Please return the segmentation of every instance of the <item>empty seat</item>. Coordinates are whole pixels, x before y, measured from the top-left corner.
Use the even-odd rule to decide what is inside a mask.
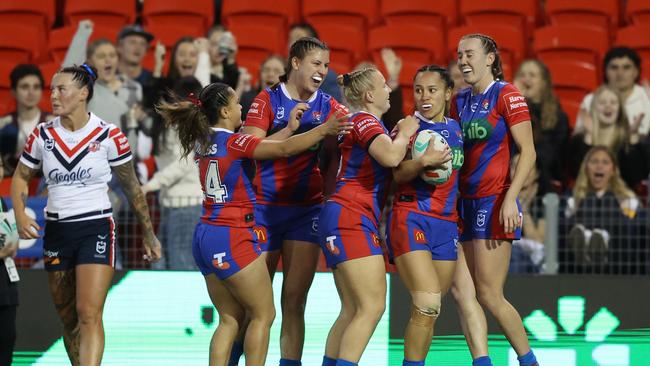
[[[315,1],[305,0],[302,4],[302,11],[304,19],[317,28],[322,24],[341,24],[355,27],[357,31],[367,35],[367,29],[378,22],[378,14],[379,12],[378,1],[374,0],[354,1],[341,0]]]
[[[68,25],[76,25],[80,20],[87,19],[91,19],[97,25],[118,29],[124,26],[135,22],[136,14],[136,0],[114,0],[110,1],[100,0],[66,0],[64,13],[65,15],[65,23]]]
[[[626,46],[635,49],[639,54],[643,60],[650,60],[650,24],[638,25],[633,25],[623,28],[619,28],[616,37],[615,45],[622,46]]]
[[[32,0],[28,1],[20,0],[2,0],[0,3],[0,23],[5,24],[27,24],[39,27],[39,33],[45,36],[48,32],[48,30],[54,23],[56,17],[55,12],[55,0]]]
[[[608,49],[610,44],[607,31],[601,28],[582,25],[552,25],[536,29],[534,36],[534,50],[538,58],[542,59],[546,63],[552,60],[570,60],[579,61],[592,64],[599,71],[602,58]]]
[[[584,96],[596,89],[599,84],[599,80],[597,70],[592,64],[573,60],[556,60],[544,61],[550,72],[554,89],[559,99],[567,102],[572,101],[580,103]]]
[[[285,34],[288,30],[288,26],[299,21],[300,19],[299,0],[279,0],[273,1],[273,6],[269,6],[268,1],[258,0],[224,0],[221,13],[223,25],[229,27],[234,24],[263,24],[276,27],[276,31]]]
[[[646,24],[650,23],[650,0],[627,0],[627,3],[625,11],[625,16],[627,20],[635,24]]]
[[[238,65],[246,68],[251,75],[254,83],[259,76],[259,69],[262,62],[269,56],[273,54],[284,54],[286,51],[286,34],[280,34],[271,27],[261,24],[234,24],[229,30],[235,35],[238,46],[237,61]]]
[[[405,25],[388,25],[379,27],[372,29],[369,35],[368,49],[372,54],[373,61],[377,63],[381,61],[380,52],[382,48],[391,48],[406,62],[415,62],[421,65],[433,63],[444,64],[446,60],[445,53],[445,41],[441,33],[432,28],[420,25]]]
[[[539,10],[540,2],[537,0],[522,0],[518,1],[506,0],[493,0],[489,1],[481,0],[460,0],[460,12],[465,24],[469,25],[482,24],[507,24],[517,26],[525,30],[527,36],[531,34],[539,20]]]
[[[387,24],[416,24],[434,27],[445,33],[447,28],[453,27],[457,24],[458,12],[456,0],[437,0],[435,6],[431,6],[431,0],[402,0],[400,1],[382,1],[380,11],[381,15]]]
[[[366,40],[362,34],[355,32],[353,27],[343,25],[321,24],[317,30],[321,39],[325,42],[330,50],[330,67],[339,74],[351,71],[357,64],[367,58],[366,45]]]
[[[0,116],[4,115],[14,110],[15,110],[15,100],[11,93],[10,73],[16,65],[16,63],[0,59]]]
[[[45,44],[45,36],[39,32],[40,28],[38,25],[34,26],[27,25],[7,24],[0,24],[0,60],[16,63],[34,63],[40,59],[41,51]]]
[[[145,25],[149,27],[155,25],[171,25],[184,27],[191,33],[197,32],[204,35],[214,22],[214,0],[185,0],[181,1],[173,0],[145,0],[143,6],[142,15]]]
[[[547,0],[545,4],[546,14],[551,24],[584,24],[592,26],[597,26],[608,30],[609,34],[613,34],[618,25],[619,13],[620,15],[618,0],[574,0],[570,1],[562,0]]]

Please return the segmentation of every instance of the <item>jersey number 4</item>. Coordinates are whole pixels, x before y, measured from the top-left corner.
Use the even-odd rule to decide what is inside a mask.
[[[216,203],[223,203],[228,196],[227,189],[225,185],[221,183],[218,167],[218,161],[214,160],[210,161],[205,179],[205,195],[210,198]]]

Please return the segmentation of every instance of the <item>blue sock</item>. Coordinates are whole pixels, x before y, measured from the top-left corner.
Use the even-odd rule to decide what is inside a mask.
[[[493,366],[493,365],[489,356],[481,356],[483,357],[479,357],[473,360],[472,366]]]
[[[404,359],[403,362],[402,366],[423,366],[425,365],[425,361],[424,360],[420,361],[413,361]]]
[[[281,358],[279,364],[279,366],[300,366],[302,365],[300,360],[291,360],[283,358]]]
[[[336,359],[330,358],[326,356],[324,356],[322,366],[336,366]]]
[[[337,359],[336,364],[335,366],[359,366],[357,365],[359,364],[355,363],[342,359]]]
[[[235,341],[232,346],[231,351],[230,358],[228,364],[228,366],[237,366],[239,361],[239,360],[244,352],[244,347],[243,342]]]
[[[518,358],[520,366],[539,366],[537,362],[536,358],[532,350],[532,348],[529,352],[522,356],[519,356]]]

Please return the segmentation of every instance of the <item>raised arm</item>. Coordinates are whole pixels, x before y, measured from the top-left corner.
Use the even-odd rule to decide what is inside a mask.
[[[143,242],[145,250],[145,259],[153,261],[157,260],[161,258],[161,245],[154,233],[153,227],[150,219],[148,207],[145,197],[135,174],[135,171],[132,160],[125,163],[114,167],[113,170],[121,184],[135,214],[143,228],[144,236]]]

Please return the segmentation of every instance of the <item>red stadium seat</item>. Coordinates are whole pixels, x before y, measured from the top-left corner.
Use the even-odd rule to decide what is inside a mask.
[[[222,8],[222,23],[228,27],[234,24],[263,24],[276,27],[276,31],[286,35],[288,31],[288,26],[299,21],[300,17],[299,0],[275,0],[270,7],[268,1],[258,0],[224,0]]]
[[[633,25],[623,28],[619,28],[616,38],[615,44],[621,46],[626,46],[634,49],[638,52],[642,59],[647,61],[650,60],[650,24],[645,24],[641,25]]]
[[[327,45],[330,50],[330,67],[339,74],[351,71],[357,64],[367,58],[366,45],[366,39],[351,26],[327,24],[321,24],[317,29],[319,36]]]
[[[610,44],[607,31],[601,28],[581,25],[554,25],[538,28],[534,34],[534,43],[533,45],[536,56],[545,62],[553,60],[571,60],[584,62],[594,65],[595,69],[599,70],[603,56],[609,48]]]
[[[379,8],[377,0],[361,0],[357,1],[339,0],[318,1],[304,0],[302,4],[303,18],[317,28],[322,24],[340,24],[352,26],[359,32],[367,35],[367,29],[377,23],[379,19]]]
[[[51,111],[51,107],[50,96],[51,93],[50,88],[52,79],[54,75],[61,67],[60,63],[54,62],[47,62],[49,63],[39,64],[38,66],[43,76],[44,80],[44,88],[41,100],[39,106],[42,110],[47,111]]]
[[[463,26],[449,30],[447,41],[448,49],[448,53],[451,59],[457,58],[457,46],[462,36],[473,33],[482,33],[491,37],[496,41],[502,61],[503,65],[508,67],[511,70],[516,69],[521,61],[527,57],[528,53],[526,46],[527,41],[519,28],[505,24],[495,24],[491,25],[486,24],[480,25]],[[509,73],[507,79],[511,79]]]
[[[55,0],[32,0],[28,1],[22,0],[2,0],[0,3],[0,24],[27,24],[39,27],[39,33],[46,36],[49,28],[53,25],[56,17],[55,12]]]
[[[577,101],[564,98],[559,100],[561,106],[563,111],[567,114],[569,125],[570,130],[573,130],[575,128],[577,116],[580,108],[581,101]]]
[[[598,74],[594,65],[588,63],[565,59],[567,60],[550,60],[545,62],[550,72],[553,85],[557,97],[562,101],[567,102],[571,101],[580,103],[585,95],[596,89],[599,84],[599,79]]]
[[[539,19],[539,11],[540,1],[536,0],[522,0],[518,1],[506,0],[493,0],[489,1],[483,0],[460,0],[460,12],[465,24],[469,25],[482,24],[507,24],[515,26],[525,30],[526,35],[530,35],[538,23]]]
[[[16,63],[33,63],[40,59],[41,55],[41,50],[44,46],[46,41],[44,35],[39,32],[41,25],[32,26],[25,24],[21,25],[0,23],[0,60]]]
[[[385,0],[381,2],[381,15],[388,24],[419,24],[434,27],[440,31],[445,32],[447,28],[454,27],[457,23],[458,15],[457,0],[439,0],[433,7],[430,0],[407,0],[395,1]]]
[[[246,68],[253,78],[253,85],[259,76],[259,69],[262,62],[269,56],[273,54],[284,54],[286,51],[286,34],[279,34],[277,30],[264,24],[234,24],[230,27],[230,31],[235,35],[238,46],[237,59],[237,64]]]
[[[548,18],[551,24],[557,25],[564,24],[582,24],[601,27],[608,30],[610,37],[618,25],[619,13],[620,15],[618,0],[574,0],[570,1],[562,0],[546,0],[545,6],[547,19]]]
[[[80,20],[87,19],[91,19],[97,25],[118,29],[128,24],[134,23],[136,18],[136,0],[115,0],[111,1],[99,0],[66,0],[64,13],[66,25],[76,25]]]
[[[185,0],[181,1],[173,0],[145,0],[143,6],[142,15],[145,25],[149,27],[153,25],[168,25],[181,26],[186,28],[188,33],[194,34],[196,32],[204,35],[214,22],[214,0]]]
[[[77,25],[74,25],[55,29],[50,32],[48,45],[48,49],[51,57],[56,63],[61,64],[63,61],[68,48],[77,29]],[[89,42],[102,38],[110,40],[110,41],[115,43],[119,29],[110,28],[97,25],[93,27],[93,32],[90,37]]]
[[[0,116],[7,114],[15,110],[15,100],[11,92],[10,74],[13,69],[16,65],[16,63],[0,59]]]
[[[627,0],[627,5],[625,11],[625,16],[628,21],[634,24],[650,24],[650,0]]]

